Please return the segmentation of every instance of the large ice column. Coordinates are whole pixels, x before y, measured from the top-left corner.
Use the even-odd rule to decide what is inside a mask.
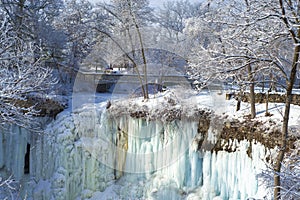
[[[180,188],[188,187],[190,188],[196,186],[201,180],[201,173],[197,171],[201,164],[200,162],[198,153],[191,147],[193,140],[197,133],[198,123],[183,120],[179,122],[179,125],[177,130],[173,128],[169,129],[169,134],[173,140],[168,150],[165,154],[165,156],[168,160],[169,155],[173,159],[165,165],[158,173],[163,174],[173,179],[177,183],[177,187]]]
[[[26,129],[20,127],[15,125],[10,125],[12,126],[7,126],[7,129],[3,129],[0,133],[0,168],[5,167],[5,168],[8,172],[9,173],[13,175],[16,180],[20,180],[22,177],[24,173],[25,156],[27,149],[27,144],[30,143],[29,135]]]
[[[200,185],[202,185],[202,180],[203,182],[202,175],[202,170],[198,170],[201,169],[203,169],[203,159],[200,157],[199,152],[193,151],[195,150],[190,149],[189,154],[189,159],[191,168],[190,179],[190,185],[191,189],[192,189]]]
[[[197,153],[189,150],[192,142],[197,132],[198,123],[189,121],[185,121],[175,120],[171,122],[164,123],[159,121],[148,121],[144,119],[135,119],[128,116],[126,117],[121,117],[115,124],[119,129],[117,133],[116,140],[122,140],[115,143],[123,143],[120,145],[115,147],[123,153],[121,159],[118,155],[117,162],[120,164],[115,168],[131,173],[143,173],[148,177],[155,172],[159,172],[169,177],[173,178],[179,188],[198,184],[201,173],[197,172],[195,168],[199,167],[202,164],[196,159]],[[191,169],[195,170],[192,177],[189,175],[192,173]],[[119,138],[123,136],[123,140]],[[122,134],[127,136],[125,138]]]
[[[201,184],[201,188],[198,192],[197,197],[204,199],[213,199],[218,196],[222,199],[245,199],[257,196],[258,190],[258,178],[257,176],[265,167],[264,159],[266,155],[266,148],[259,143],[250,145],[250,141],[244,140],[239,142],[233,141],[236,145],[234,148],[238,148],[234,152],[222,151],[215,152],[207,151],[203,152],[203,168],[201,169],[203,174],[203,184]],[[252,153],[251,154],[252,158],[250,158],[247,152],[248,148],[250,148]],[[195,197],[195,194],[190,195]]]
[[[44,136],[36,139],[34,157],[34,162],[39,163],[33,170],[36,176],[35,178],[38,183],[35,187],[33,194],[34,198],[57,199],[88,199],[96,191],[103,191],[110,183],[113,178],[113,170],[105,165],[98,156],[104,154],[104,151],[108,151],[108,148],[101,147],[101,142],[97,143],[100,135],[106,135],[106,133],[101,133],[100,123],[102,114],[88,109],[84,111],[76,113],[66,113],[59,115],[57,120],[49,125]]]

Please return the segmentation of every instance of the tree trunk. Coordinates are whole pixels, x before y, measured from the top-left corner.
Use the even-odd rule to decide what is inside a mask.
[[[133,17],[134,21],[137,33],[138,33],[139,41],[141,47],[141,51],[143,60],[144,68],[144,76],[145,88],[144,99],[149,99],[148,84],[147,75],[148,77],[147,67],[147,63],[145,53],[144,44],[143,46],[143,41],[139,27],[134,17],[133,15]]]
[[[265,116],[270,116],[270,114],[268,110],[269,96],[269,89],[266,94],[266,107]]]
[[[236,111],[239,111],[241,107],[242,96],[244,93],[244,92],[241,86],[239,88],[238,97],[237,95],[237,100]]]
[[[262,89],[262,92],[264,92],[265,88],[265,76],[263,75]]]
[[[241,107],[241,101],[240,97],[238,97],[237,106],[236,107],[236,111],[239,111]]]
[[[148,91],[147,76],[145,80],[145,75],[144,76],[144,81],[143,83],[141,75],[139,75],[139,70],[137,65],[135,65],[136,71],[138,71],[138,73],[137,73],[140,78],[141,82],[140,80],[143,95],[144,99],[148,99]],[[143,42],[142,44],[141,40],[141,33],[140,33],[138,25],[136,24],[135,17],[134,19],[135,25],[139,36],[141,48],[142,50],[142,55],[144,63],[146,62],[144,52]],[[136,59],[135,54],[135,48],[133,44],[133,40],[131,35],[130,32],[129,27],[127,30],[131,47],[133,56],[132,59],[134,60]],[[145,72],[145,69],[144,70],[144,74],[147,74]],[[132,17],[134,17],[133,14]],[[146,68],[147,67],[143,67],[145,68]]]
[[[283,161],[286,150],[286,147],[288,135],[288,124],[289,118],[290,106],[292,98],[292,87],[293,85],[291,81],[288,84],[288,88],[286,94],[285,110],[284,113],[281,140],[281,145],[276,161],[274,169],[275,172],[274,177],[274,200],[278,200],[281,198],[280,191],[281,182],[280,181],[280,176],[282,161]]]
[[[255,85],[253,81],[254,78],[253,77],[252,68],[250,64],[249,64],[247,68],[248,68],[248,78],[250,82],[250,92],[249,97],[250,97],[251,113],[251,117],[252,119],[256,117],[255,102],[255,93],[254,88],[255,90]]]
[[[139,26],[137,22],[134,14],[131,9],[131,5],[129,1],[127,2],[130,9],[130,14],[134,23],[139,39],[143,61],[144,67],[144,84],[145,86],[143,92],[144,90],[143,97],[144,95],[144,99],[149,99],[148,87],[148,83],[147,76],[148,75],[147,70],[147,63],[145,53],[144,44],[143,46],[143,41],[140,30]]]
[[[282,163],[287,148],[286,147],[288,136],[288,126],[290,109],[290,105],[292,101],[292,91],[295,81],[296,75],[299,59],[300,48],[299,44],[296,44],[295,47],[294,51],[292,68],[290,73],[289,80],[287,83],[286,97],[285,108],[283,119],[282,132],[281,138],[282,142],[279,153],[276,159],[276,162],[274,168],[275,173],[274,176],[274,200],[278,200],[281,198],[280,189],[281,184],[280,179],[280,175]],[[300,29],[299,29],[297,34],[297,38],[299,38],[300,36]]]

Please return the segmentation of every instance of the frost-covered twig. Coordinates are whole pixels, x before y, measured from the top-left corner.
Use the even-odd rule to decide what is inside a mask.
[[[2,195],[0,196],[3,197],[5,196],[2,196],[3,194],[6,195],[5,200],[8,199],[13,199],[11,200],[15,199],[14,193],[17,191],[17,185],[16,187],[17,182],[14,180],[12,175],[11,174],[8,178],[4,179],[2,178],[4,177],[0,177],[0,190]],[[10,196],[10,198],[7,197]]]
[[[281,186],[280,186],[282,198],[289,199],[300,199],[300,156],[298,155],[290,155],[285,161],[282,166],[282,169],[280,173],[274,171],[272,166],[269,166],[267,170],[263,171],[260,175],[263,179],[265,184],[268,188],[272,188],[274,187],[273,178],[275,173],[281,177]]]
[[[0,177],[0,187],[6,187],[12,190],[13,190],[17,189],[12,185],[15,181],[12,177],[12,175],[10,176],[6,179],[4,181],[2,177]]]

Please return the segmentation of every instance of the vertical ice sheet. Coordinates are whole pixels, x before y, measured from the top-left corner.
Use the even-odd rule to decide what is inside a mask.
[[[3,168],[5,163],[5,156],[4,158],[5,154],[5,147],[4,138],[4,134],[1,130],[0,133],[0,168]]]
[[[2,131],[0,134],[0,168],[5,167],[5,168],[9,173],[13,175],[14,179],[19,181],[22,177],[24,173],[25,155],[26,153],[27,143],[29,143],[29,136],[26,130],[25,129],[15,125],[11,125],[13,126],[7,126],[7,129],[2,129]]]

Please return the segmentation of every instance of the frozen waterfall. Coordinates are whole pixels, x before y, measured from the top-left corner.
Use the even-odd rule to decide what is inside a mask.
[[[104,104],[86,106],[82,109],[72,113],[65,112],[60,114],[57,119],[49,125],[44,135],[34,136],[29,137],[24,129],[13,127],[7,132],[0,132],[0,167],[4,167],[7,171],[13,173],[16,179],[24,182],[24,156],[26,152],[26,144],[30,144],[30,179],[25,180],[35,189],[21,192],[33,199],[53,199],[57,200],[90,199],[147,199],[234,199],[263,198],[266,191],[260,187],[257,175],[265,168],[265,158],[273,152],[257,142],[244,140],[239,142],[234,139],[228,141],[234,150],[230,152],[223,150],[214,151],[212,144],[210,149],[199,147],[199,142],[205,139],[199,132],[200,120],[184,119],[165,122],[132,117],[128,115],[112,116],[105,111]],[[214,138],[208,134],[216,133],[211,126],[207,132],[207,138]],[[250,147],[251,157],[247,154]]]

